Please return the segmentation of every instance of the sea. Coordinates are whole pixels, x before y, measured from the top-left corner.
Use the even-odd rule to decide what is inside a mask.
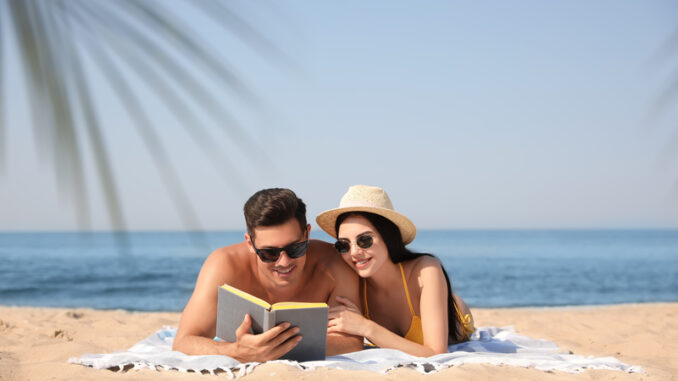
[[[450,277],[454,291],[473,307],[534,307],[575,306],[678,301],[678,230],[425,230],[419,232],[415,241],[409,246],[412,250],[437,255]],[[77,233],[69,232],[36,232],[0,233],[0,305],[11,306],[85,307],[101,309],[121,309],[135,311],[181,311],[189,299],[204,259],[216,248],[242,241],[243,231],[219,232],[135,232],[123,234],[100,232]],[[327,240],[331,238],[322,232],[311,237]]]

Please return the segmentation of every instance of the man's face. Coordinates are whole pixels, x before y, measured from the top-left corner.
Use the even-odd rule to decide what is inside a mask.
[[[263,262],[257,255],[255,251],[255,245],[257,249],[278,248],[283,248],[298,243],[306,241],[310,230],[310,225],[307,225],[306,230],[301,229],[295,217],[280,225],[265,227],[265,226],[254,228],[254,238],[246,234],[246,238],[251,254],[257,256],[257,266],[260,275],[267,279],[274,285],[278,287],[285,287],[295,285],[301,277],[306,259],[306,255],[296,258],[290,258],[286,251],[280,252],[280,257],[274,262]]]

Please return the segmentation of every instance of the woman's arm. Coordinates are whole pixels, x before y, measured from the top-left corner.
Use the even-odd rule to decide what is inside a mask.
[[[422,256],[417,261],[413,270],[413,275],[416,276],[417,283],[421,290],[419,302],[419,312],[422,322],[422,326],[425,345],[435,351],[435,353],[443,353],[447,352],[449,332],[448,315],[448,297],[447,284],[442,269],[441,265],[435,257],[427,256]]]
[[[337,258],[327,265],[331,266],[332,276],[335,280],[335,286],[329,297],[327,304],[332,308],[336,306],[341,306],[339,300],[339,296],[350,303],[356,303],[359,299],[359,282],[357,274],[345,263],[339,258],[332,247],[331,258]],[[334,331],[328,331],[327,340],[327,348],[326,352],[327,356],[363,350],[363,337],[352,335],[346,332]]]
[[[328,333],[341,332],[365,337],[376,345],[382,348],[390,348],[397,349],[412,355],[420,357],[428,357],[441,352],[436,352],[429,348],[404,338],[376,323],[362,316],[356,306],[344,298],[338,297],[337,299],[341,306],[337,306],[330,308],[328,327]],[[409,313],[409,311],[403,311],[403,313]]]
[[[413,271],[421,289],[420,306],[420,317],[422,321],[424,340],[424,344],[419,344],[404,338],[376,323],[363,317],[357,307],[351,303],[340,299],[341,307],[333,307],[330,311],[330,319],[328,332],[344,332],[365,337],[379,347],[397,349],[412,355],[422,357],[427,357],[447,351],[448,330],[447,311],[447,289],[444,276],[438,261],[432,257],[421,257],[415,264]],[[410,314],[408,310],[396,312]]]

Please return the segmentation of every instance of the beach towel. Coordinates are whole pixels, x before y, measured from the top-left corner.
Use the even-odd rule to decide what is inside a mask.
[[[323,361],[298,362],[287,360],[277,360],[272,362],[288,364],[303,370],[310,370],[323,367],[351,370],[365,370],[385,373],[400,367],[412,368],[422,373],[435,372],[449,367],[475,363],[529,367],[545,371],[560,371],[572,373],[578,373],[586,369],[597,369],[618,370],[626,372],[643,372],[642,368],[625,364],[613,357],[602,357],[584,356],[561,352],[556,344],[550,341],[535,339],[517,334],[512,327],[483,327],[476,330],[470,341],[449,346],[448,352],[426,358],[412,356],[397,350],[376,348],[335,356],[329,356]],[[106,354],[85,354],[80,357],[69,358],[68,362],[96,368],[123,371],[131,369],[177,370],[183,372],[191,371],[211,374],[224,373],[231,377],[240,377],[250,373],[261,363],[253,362],[243,364],[229,357],[215,355],[189,356],[171,349],[177,328],[165,327],[124,351]]]

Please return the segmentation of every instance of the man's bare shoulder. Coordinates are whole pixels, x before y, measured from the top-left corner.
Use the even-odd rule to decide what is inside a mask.
[[[316,272],[322,273],[333,278],[342,278],[351,277],[355,275],[354,271],[344,262],[341,256],[336,251],[333,245],[324,241],[318,240],[310,240],[308,250],[309,256],[312,258],[314,270]]]
[[[222,247],[213,251],[207,258],[204,263],[201,271],[210,278],[214,279],[219,283],[230,283],[242,278],[244,274],[251,272],[250,261],[251,252],[250,254],[246,241],[236,244]]]
[[[314,266],[319,267],[326,267],[330,268],[339,262],[343,262],[335,250],[333,245],[324,241],[313,239],[309,241],[307,252]]]

